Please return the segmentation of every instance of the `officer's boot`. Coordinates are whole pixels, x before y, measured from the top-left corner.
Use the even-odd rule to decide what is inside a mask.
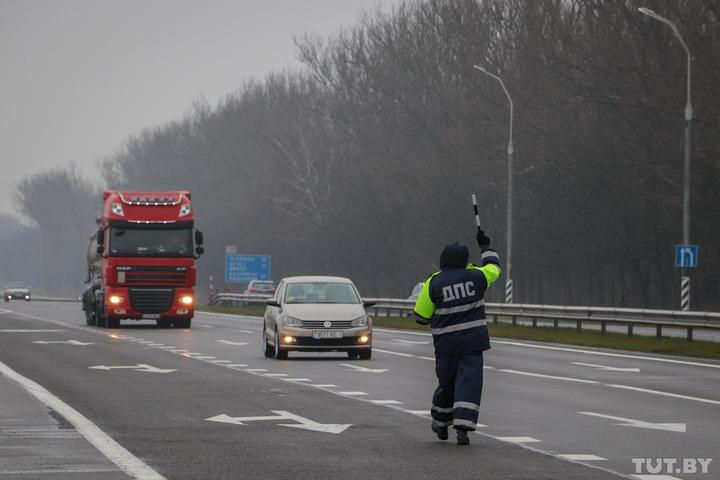
[[[456,429],[457,440],[457,444],[460,445],[466,445],[470,444],[467,430],[462,429],[458,428],[459,429]]]
[[[447,440],[448,438],[448,427],[446,426],[441,426],[437,424],[435,420],[433,420],[431,426],[432,431],[435,433],[440,440]]]

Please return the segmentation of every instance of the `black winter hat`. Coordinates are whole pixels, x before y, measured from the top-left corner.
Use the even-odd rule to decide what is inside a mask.
[[[440,257],[440,265],[441,269],[452,268],[466,268],[469,258],[469,251],[467,246],[461,244],[456,241],[445,246]]]

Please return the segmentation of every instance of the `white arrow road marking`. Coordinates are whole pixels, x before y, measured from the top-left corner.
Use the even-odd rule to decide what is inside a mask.
[[[422,344],[424,345],[429,344],[429,341],[416,341],[401,339],[392,339],[393,342],[407,344]]]
[[[304,429],[314,431],[339,434],[351,426],[351,424],[322,424],[286,411],[271,411],[276,415],[270,416],[238,417],[231,417],[225,414],[218,415],[205,420],[209,421],[242,425],[246,424],[243,422],[258,421],[269,421],[271,420],[280,421],[288,420],[298,422],[294,424],[288,424],[280,423],[279,426]]]
[[[39,344],[64,344],[82,346],[92,345],[94,343],[90,342],[82,342],[75,340],[66,340],[62,341],[34,341],[30,343]]]
[[[686,432],[686,423],[653,423],[637,420],[607,415],[591,412],[576,412],[580,414],[613,420],[621,422],[613,425],[659,430],[661,430],[684,433]]]
[[[117,369],[129,369],[135,371],[153,373],[169,373],[177,371],[176,369],[162,369],[145,364],[139,364],[131,366],[110,366],[100,365],[88,367],[90,369],[105,370],[107,371]]]
[[[356,365],[348,364],[343,363],[338,365],[343,366],[359,372],[376,373],[382,373],[388,371],[388,369],[373,369]]]
[[[218,340],[218,342],[230,345],[242,346],[247,345],[250,343],[248,342],[237,342],[225,340]]]
[[[594,368],[605,371],[610,371],[629,372],[640,373],[640,368],[628,368],[607,366],[587,363],[579,362],[572,362],[572,364],[580,366],[584,366]]]

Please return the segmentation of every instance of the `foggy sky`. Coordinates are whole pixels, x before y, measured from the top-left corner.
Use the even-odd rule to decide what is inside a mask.
[[[10,213],[14,210],[10,197],[11,186],[23,176],[53,167],[62,167],[74,163],[83,172],[92,173],[96,162],[121,147],[126,139],[143,128],[179,119],[195,100],[202,99],[214,104],[252,76],[261,78],[270,71],[298,66],[293,38],[308,32],[326,36],[355,23],[359,12],[399,4],[401,0],[115,0],[0,0],[0,106],[0,213]]]

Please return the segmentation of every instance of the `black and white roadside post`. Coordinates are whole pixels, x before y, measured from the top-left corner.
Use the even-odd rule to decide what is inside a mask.
[[[505,303],[513,303],[512,259],[513,194],[513,155],[514,151],[513,146],[513,101],[504,83],[500,77],[489,72],[484,68],[477,65],[473,65],[474,68],[497,80],[500,84],[509,102],[510,111],[509,130],[509,140],[507,148],[508,159],[507,164],[508,185],[507,190],[507,239],[506,266],[505,271],[507,272],[506,279]]]
[[[691,134],[691,127],[693,112],[691,100],[691,53],[676,25],[668,19],[647,8],[642,7],[637,9],[642,13],[668,26],[672,29],[674,34],[686,52],[686,99],[685,114],[684,159],[683,192],[683,244],[686,248],[690,246],[689,232],[690,172]],[[690,310],[690,281],[689,270],[687,266],[683,266],[681,272],[681,310],[685,311]]]

